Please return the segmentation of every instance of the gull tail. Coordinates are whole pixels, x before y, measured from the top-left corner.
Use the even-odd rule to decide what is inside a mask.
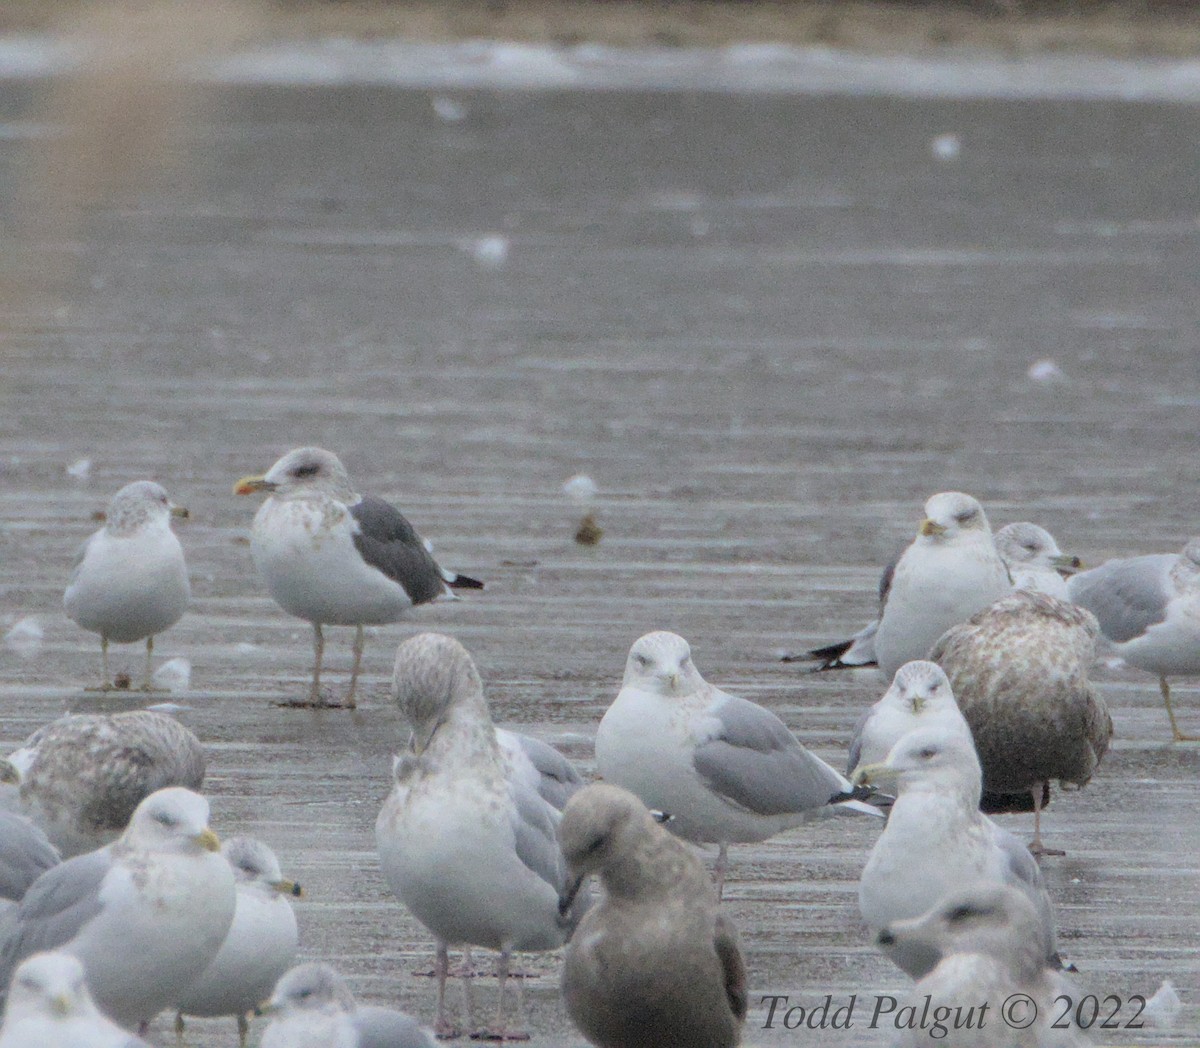
[[[442,576],[447,585],[454,589],[469,589],[480,590],[486,587],[484,582],[471,577],[448,571],[442,568]]]

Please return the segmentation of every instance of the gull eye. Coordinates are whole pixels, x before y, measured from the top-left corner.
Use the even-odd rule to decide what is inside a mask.
[[[650,659],[646,656],[639,653],[635,653],[634,656],[635,663],[642,668],[646,668],[650,666]]]
[[[918,755],[921,759],[926,760],[932,759],[934,757],[938,754],[937,748],[930,746],[921,750]]]
[[[165,811],[156,811],[153,816],[154,820],[165,827],[172,828],[178,826],[178,821],[176,817],[170,813]]]
[[[293,477],[298,478],[305,478],[314,476],[318,474],[320,470],[319,464],[315,463],[310,463],[297,466],[291,471]]]
[[[973,917],[978,915],[982,915],[982,911],[971,905],[963,905],[955,908],[947,914],[946,919],[947,923],[960,923]]]
[[[605,838],[601,836],[592,840],[584,850],[584,855],[590,855],[596,853],[602,846],[604,844]]]
[[[972,509],[968,509],[956,514],[954,518],[957,523],[962,524],[966,524],[976,517],[976,510]]]

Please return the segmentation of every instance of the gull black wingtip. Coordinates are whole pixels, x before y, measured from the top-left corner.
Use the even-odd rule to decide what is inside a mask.
[[[485,588],[485,583],[472,577],[467,576],[460,574],[456,574],[453,578],[449,580],[447,584],[453,589],[466,589],[481,590]]]

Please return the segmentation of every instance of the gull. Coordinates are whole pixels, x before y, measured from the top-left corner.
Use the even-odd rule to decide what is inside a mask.
[[[43,833],[31,820],[15,812],[0,810],[0,899],[18,903],[29,888],[44,871],[58,864],[61,860],[60,854]]]
[[[323,625],[351,625],[356,627],[350,684],[344,705],[352,709],[364,642],[364,625],[396,622],[412,607],[442,597],[453,597],[456,588],[481,589],[483,582],[443,570],[434,559],[430,547],[395,507],[374,495],[357,495],[342,464],[334,453],[310,446],[289,451],[264,475],[241,478],[234,486],[235,494],[270,493],[254,517],[251,544],[254,561],[273,599],[288,613],[311,623],[314,631],[314,669],[308,704],[322,706],[319,689],[324,647]]]
[[[556,809],[562,811],[568,801],[583,785],[583,778],[573,764],[549,744],[529,736],[496,727],[496,737],[515,772],[527,786],[537,792]]]
[[[982,882],[954,890],[921,917],[894,922],[879,932],[877,942],[886,954],[900,956],[925,955],[935,959],[933,968],[916,983],[902,1007],[913,1006],[919,1015],[944,1017],[912,1028],[896,1044],[896,1048],[926,1048],[946,1042],[947,1031],[954,1030],[952,1044],[982,1048],[1068,1048],[1086,1043],[1073,1023],[1056,1024],[1063,1011],[1058,995],[1080,999],[1063,976],[1046,965],[1039,943],[1040,915],[1027,896],[1011,887]]]
[[[146,640],[146,666],[142,690],[151,691],[151,665],[154,637],[181,619],[190,598],[190,587],[182,547],[170,527],[170,516],[187,517],[188,511],[171,503],[165,490],[153,481],[138,481],[121,488],[108,504],[104,526],[89,537],[79,550],[64,597],[65,614],[83,628],[100,635],[103,672],[102,691],[115,687],[109,668],[108,649],[110,641],[122,644]]]
[[[280,978],[269,1001],[262,1006],[262,1013],[273,1017],[260,1042],[261,1048],[434,1048],[435,1041],[419,1023],[404,1013],[380,1007],[358,1006],[344,980],[330,965],[322,963],[306,963],[293,968]]]
[[[1083,565],[1079,557],[1062,553],[1054,537],[1044,528],[1029,522],[1017,522],[1003,526],[995,535],[996,549],[1009,569],[1015,589],[1044,593],[1062,600],[1069,600],[1066,576],[1077,573]]]
[[[173,786],[152,795],[139,805],[123,835],[110,846],[67,860],[41,874],[15,909],[7,912],[0,933],[0,987],[7,987],[17,963],[37,952],[56,949],[74,956],[82,963],[90,991],[100,1009],[121,1026],[147,1025],[159,1011],[175,1003],[215,957],[233,919],[235,900],[233,875],[208,824],[209,805],[204,796]]]
[[[41,727],[8,758],[18,777],[17,795],[19,806],[44,832],[65,858],[93,850],[118,838],[139,803],[154,792],[170,785],[199,790],[205,775],[205,758],[200,742],[190,730],[171,717],[154,711],[133,711],[109,715],[68,715]]]
[[[1175,741],[1200,741],[1200,736],[1181,733],[1172,708],[1168,677],[1200,675],[1200,537],[1192,537],[1179,554],[1152,554],[1112,560],[1072,578],[1068,585],[1070,600],[1094,613],[1105,636],[1125,663],[1156,674]]]
[[[541,794],[497,739],[475,664],[463,646],[448,636],[426,632],[400,644],[395,661],[392,693],[413,729],[407,749],[394,763],[394,786],[377,817],[376,838],[383,872],[394,893],[435,938],[437,952],[438,1014],[435,1029],[440,1037],[456,1031],[445,1015],[444,998],[450,945],[475,945],[501,951],[497,971],[500,988],[496,1019],[486,1036],[513,1037],[505,1023],[505,985],[513,951],[547,951],[563,945],[584,907],[582,898],[566,917],[559,916],[558,899],[568,877],[555,835],[561,815]]]
[[[1040,915],[1039,950],[1049,964],[1057,959],[1052,908],[1036,860],[1022,843],[978,810],[982,776],[973,745],[957,730],[944,727],[920,727],[906,734],[895,744],[884,762],[860,767],[852,778],[856,784],[894,785],[899,789],[884,829],[871,852],[859,882],[859,911],[874,933],[896,921],[921,916],[956,887],[980,881],[1011,885],[1027,895]],[[911,976],[920,977],[931,965],[928,957],[892,957]]]
[[[1053,778],[1082,787],[1088,783],[1107,750],[1114,730],[1107,706],[1088,679],[1099,630],[1095,617],[1083,608],[1040,592],[1016,591],[946,632],[929,654],[945,670],[973,736],[987,792],[992,795],[1023,793],[1032,799],[1036,828],[1031,849],[1036,854],[1065,854],[1042,844],[1039,816]],[[992,804],[990,810],[1009,810]]]
[[[183,1015],[203,1017],[236,1016],[240,1045],[245,1048],[248,1029],[247,1015],[259,1005],[294,962],[298,946],[297,922],[288,898],[302,895],[300,885],[284,878],[277,858],[268,846],[254,838],[238,836],[225,841],[220,850],[234,873],[236,894],[234,919],[216,956],[201,976],[177,1003],[175,1030],[181,1044],[185,1027]]]
[[[3,1023],[0,1027],[0,1048],[151,1048],[146,1042],[115,1024],[98,1010],[86,987],[83,966],[77,958],[65,953],[43,952],[26,959],[14,972]]]
[[[844,809],[880,814],[858,801],[833,802],[851,788],[847,779],[803,747],[776,715],[759,705],[724,692],[707,682],[693,663],[688,642],[677,634],[659,630],[640,637],[630,649],[621,690],[601,721],[594,745],[599,776],[636,794],[648,807],[671,814],[670,830],[695,843],[718,843],[719,849],[716,871],[718,898],[722,893],[729,843],[758,842],[817,817]]]
[[[601,899],[583,918],[567,949],[562,974],[562,991],[570,1017],[592,1043],[603,1048],[727,1048],[736,1044],[748,1009],[746,973],[734,926],[721,912],[702,864],[688,847],[664,830],[638,798],[622,788],[602,783],[583,788],[567,805],[559,831],[562,851],[574,880],[561,900],[565,912],[570,909],[587,875],[598,872],[604,890]]]

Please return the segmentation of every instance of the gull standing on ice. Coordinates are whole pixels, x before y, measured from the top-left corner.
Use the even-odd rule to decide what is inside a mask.
[[[561,904],[569,909],[588,874],[599,873],[604,891],[601,900],[583,918],[568,947],[562,973],[563,994],[571,1019],[598,1048],[729,1048],[737,1043],[747,1009],[746,973],[734,927],[721,912],[703,865],[689,848],[663,829],[637,797],[621,788],[603,783],[585,787],[568,803],[559,831],[562,850],[574,879]]]
[[[898,561],[873,642],[880,670],[889,678],[906,662],[927,657],[930,648],[947,629],[964,620],[1013,590],[1008,569],[997,552],[986,515],[977,499],[959,492],[945,492],[932,496],[925,504],[925,516],[917,536]]]
[[[1181,733],[1172,708],[1168,677],[1200,675],[1200,537],[1192,537],[1179,554],[1152,554],[1112,560],[1072,578],[1068,585],[1071,600],[1096,615],[1101,630],[1124,662],[1157,675],[1175,741],[1200,741],[1200,736]]]
[[[439,1012],[435,1029],[442,1036],[456,1030],[446,1017],[444,1003],[449,946],[475,945],[501,951],[497,971],[500,989],[495,1025],[485,1036],[512,1037],[505,1024],[505,987],[512,952],[553,950],[565,943],[584,908],[583,899],[563,918],[557,905],[568,878],[555,834],[562,815],[539,792],[497,739],[475,664],[463,646],[450,637],[427,632],[403,642],[397,651],[393,683],[394,698],[413,728],[408,747],[394,763],[395,783],[377,818],[376,837],[383,873],[395,894],[436,939]]]
[[[396,622],[412,607],[444,596],[452,597],[454,588],[481,589],[481,581],[443,570],[433,558],[430,546],[395,507],[374,495],[357,495],[342,464],[335,454],[314,446],[288,451],[265,475],[244,477],[234,485],[235,494],[270,493],[254,517],[251,545],[254,561],[273,599],[288,613],[311,623],[314,631],[314,669],[308,704],[322,706],[319,689],[324,647],[323,624],[356,626],[350,684],[344,705],[353,709],[364,641],[364,625]]]
[[[170,525],[171,516],[188,517],[188,511],[171,503],[165,490],[155,482],[139,481],[119,489],[107,508],[104,527],[92,534],[80,548],[64,598],[65,614],[83,628],[100,635],[103,672],[102,691],[115,687],[109,669],[108,648],[110,641],[122,644],[146,640],[146,662],[143,690],[151,690],[151,665],[154,637],[181,619],[190,598],[190,586],[182,548]]]
[[[174,1004],[215,957],[235,915],[235,891],[232,870],[219,852],[219,840],[208,826],[209,804],[203,796],[175,787],[159,791],[141,803],[121,839],[99,850],[67,860],[43,873],[0,925],[0,988],[7,988],[17,963],[43,950],[60,950],[78,958],[85,969],[87,984],[98,1006],[117,1023],[128,1028],[149,1023],[161,1010]]]
[[[235,877],[236,903],[233,921],[217,955],[177,1004],[175,1030],[182,1043],[185,1015],[203,1017],[230,1016],[236,1017],[240,1045],[245,1048],[248,1028],[247,1017],[269,994],[279,979],[293,964],[298,946],[297,922],[288,898],[302,895],[300,885],[283,877],[277,857],[267,845],[250,837],[231,837],[220,848]]]
[[[716,872],[718,899],[722,893],[729,844],[761,841],[817,817],[845,808],[878,815],[876,810],[857,801],[833,802],[851,788],[847,779],[803,747],[777,715],[752,702],[723,692],[706,681],[692,662],[689,643],[679,635],[659,630],[642,636],[631,647],[620,692],[603,717],[595,739],[596,764],[602,779],[632,791],[650,808],[671,814],[669,829],[690,842],[719,844]]]
[[[1062,553],[1054,537],[1044,528],[1029,522],[1018,522],[1006,525],[995,533],[995,547],[1009,569],[1015,589],[1043,593],[1065,601],[1070,601],[1066,577],[1077,572],[1083,565],[1079,557]]]
[[[895,921],[921,916],[959,886],[981,881],[1010,885],[1026,893],[1040,915],[1039,950],[1048,964],[1056,959],[1056,936],[1051,904],[1035,859],[1020,841],[979,811],[982,776],[971,740],[952,728],[935,727],[912,730],[899,740],[883,763],[860,766],[853,782],[895,786],[899,788],[886,825],[871,852],[860,879],[859,904],[863,918],[874,933]],[[927,956],[892,958],[911,976],[919,978],[933,965]]]
[[[260,1048],[433,1048],[436,1042],[418,1022],[404,1013],[381,1007],[357,1005],[345,981],[330,965],[322,963],[307,963],[293,968],[279,980],[270,999],[262,1008],[263,1013],[273,1017],[260,1042]]]

